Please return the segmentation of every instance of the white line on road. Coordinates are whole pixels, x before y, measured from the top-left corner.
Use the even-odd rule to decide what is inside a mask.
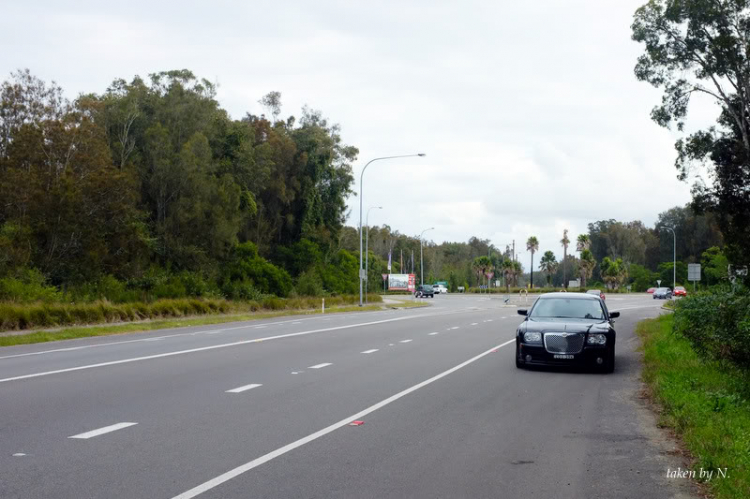
[[[411,339],[407,339],[405,340],[401,340],[400,343],[408,343],[412,341]]]
[[[479,324],[477,323],[472,323],[471,326],[475,326]]]
[[[379,351],[379,349],[372,349],[368,350],[361,352],[363,354],[368,354],[373,353]]]
[[[433,333],[429,333],[429,335],[437,335],[440,333],[436,332],[431,332]]]
[[[487,322],[491,322],[494,320],[492,319],[488,319]]]
[[[460,328],[457,326],[451,328],[452,330],[456,330]]]
[[[232,389],[226,391],[226,393],[239,393],[259,387],[264,386],[261,384],[250,384],[248,385],[247,385]]]
[[[351,416],[298,440],[233,469],[199,485],[173,498],[174,499],[191,499],[257,467],[308,443],[314,441],[371,413],[388,405],[409,394],[418,390],[471,364],[498,349],[516,341],[512,339],[480,354],[452,368],[383,400]]]
[[[0,383],[34,378],[77,371],[123,364],[169,357],[186,354],[213,350],[279,339],[320,333],[367,326],[425,317],[425,315],[414,315],[374,321],[298,332],[221,344],[151,355],[92,364],[56,370],[29,374],[0,379]]]
[[[310,366],[309,369],[318,369],[326,367],[332,365],[332,363],[322,363],[312,366]]]
[[[68,438],[73,439],[88,439],[112,432],[132,426],[139,424],[134,422],[123,422],[83,433],[68,437]]]

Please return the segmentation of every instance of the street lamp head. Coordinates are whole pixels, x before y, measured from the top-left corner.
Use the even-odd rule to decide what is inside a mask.
[[[424,153],[418,153],[418,156],[420,157],[424,157],[427,155]]]

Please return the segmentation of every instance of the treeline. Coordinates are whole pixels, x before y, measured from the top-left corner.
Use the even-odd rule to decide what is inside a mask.
[[[668,227],[674,229],[676,237],[677,285],[687,285],[687,264],[702,263],[702,280],[697,284],[705,287],[728,281],[727,267],[731,262],[725,251],[725,243],[716,213],[698,212],[690,205],[676,207],[659,214],[654,227],[648,227],[641,221],[623,222],[611,219],[589,223],[587,233],[575,235],[562,234],[559,241],[540,241],[532,235],[527,241],[516,241],[516,252],[522,256],[513,258],[511,246],[497,247],[488,240],[471,237],[468,242],[422,243],[425,282],[447,281],[454,292],[459,285],[467,288],[487,285],[487,274],[492,273],[492,281],[500,280],[503,287],[526,287],[530,284],[531,248],[534,252],[535,264],[534,287],[564,287],[567,281],[578,279],[584,287],[597,287],[617,289],[630,285],[632,290],[640,292],[656,286],[659,279],[664,286],[672,286],[675,238]],[[386,225],[369,227],[369,290],[374,293],[383,288],[380,273],[387,273],[388,253],[392,258],[392,271],[421,275],[419,238],[402,234]],[[352,253],[357,251],[359,243],[357,230],[346,226],[342,231],[341,246]],[[564,250],[565,258],[558,260],[553,249]]]
[[[216,86],[186,70],[157,73],[146,79],[116,80],[101,94],[85,94],[69,102],[58,85],[42,82],[28,71],[15,72],[0,88],[0,299],[42,299],[60,293],[77,300],[106,298],[115,301],[202,296],[253,299],[266,295],[349,293],[356,292],[357,264],[355,256],[340,247],[339,241],[353,179],[351,165],[359,151],[342,143],[338,126],[328,122],[320,112],[305,108],[299,118],[280,119],[280,95],[273,91],[260,101],[269,115],[246,114],[242,119],[232,119],[216,100]]]

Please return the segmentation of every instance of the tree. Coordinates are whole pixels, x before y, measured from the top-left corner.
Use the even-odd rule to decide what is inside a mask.
[[[596,264],[593,254],[589,249],[583,249],[581,252],[579,262],[579,275],[581,279],[581,286],[585,288],[588,280],[590,279],[593,273],[594,268]]]
[[[539,248],[539,241],[534,235],[528,238],[526,245],[527,249],[531,254],[530,280],[531,287],[533,288],[533,259],[535,252],[537,252]]]
[[[581,252],[590,248],[591,242],[589,236],[586,234],[580,234],[577,238],[577,252]]]
[[[563,247],[564,251],[563,262],[562,261],[563,271],[563,287],[567,289],[568,285],[567,280],[566,268],[567,254],[567,249],[570,243],[568,236],[568,229],[565,229],[564,232],[563,237],[560,242]]]
[[[627,270],[621,258],[613,260],[608,257],[605,257],[600,264],[602,277],[608,289],[615,289],[619,288],[627,277]]]
[[[699,180],[694,187],[694,204],[702,209],[716,210],[733,258],[747,260],[750,255],[750,167],[750,93],[750,53],[747,49],[750,32],[750,11],[747,0],[652,0],[636,11],[632,28],[633,39],[644,44],[645,52],[638,60],[635,68],[636,78],[663,90],[662,103],[652,111],[652,119],[661,126],[670,127],[674,122],[679,131],[683,130],[692,96],[704,96],[718,105],[720,110],[716,125],[680,139],[676,142],[677,157],[676,164],[680,179],[687,180],[694,163],[708,165],[713,182],[710,186]]]
[[[547,274],[547,285],[551,287],[551,282],[552,274],[556,272],[558,264],[555,256],[553,252],[549,250],[545,252],[540,260],[540,269]]]
[[[711,247],[702,253],[702,266],[701,270],[706,279],[707,284],[719,284],[720,282],[728,277],[728,269],[729,261],[719,247]]]

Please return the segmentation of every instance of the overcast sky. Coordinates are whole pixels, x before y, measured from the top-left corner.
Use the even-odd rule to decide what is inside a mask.
[[[587,230],[587,223],[601,219],[640,220],[651,226],[660,212],[690,200],[689,185],[676,180],[674,141],[678,136],[653,124],[648,115],[661,93],[634,78],[633,65],[643,49],[629,38],[633,12],[646,0],[560,0],[416,1],[179,1],[87,2],[4,0],[0,20],[0,71],[5,79],[14,69],[27,68],[42,79],[58,81],[72,98],[81,92],[103,92],[113,79],[184,67],[219,84],[218,99],[234,118],[263,111],[257,100],[272,89],[282,92],[283,116],[297,115],[305,103],[341,125],[343,141],[361,149],[354,171],[359,189],[359,172],[366,162],[374,157],[424,152],[426,158],[373,162],[365,176],[364,207],[383,205],[370,216],[371,225],[387,224],[403,233],[418,235],[424,227],[436,227],[424,237],[437,241],[465,241],[472,236],[489,238],[500,248],[514,239],[522,251],[529,236],[538,236],[541,252],[551,249],[560,257],[562,229],[570,228],[570,239]],[[349,224],[357,224],[359,200],[351,197]],[[528,269],[528,252],[519,255]]]

